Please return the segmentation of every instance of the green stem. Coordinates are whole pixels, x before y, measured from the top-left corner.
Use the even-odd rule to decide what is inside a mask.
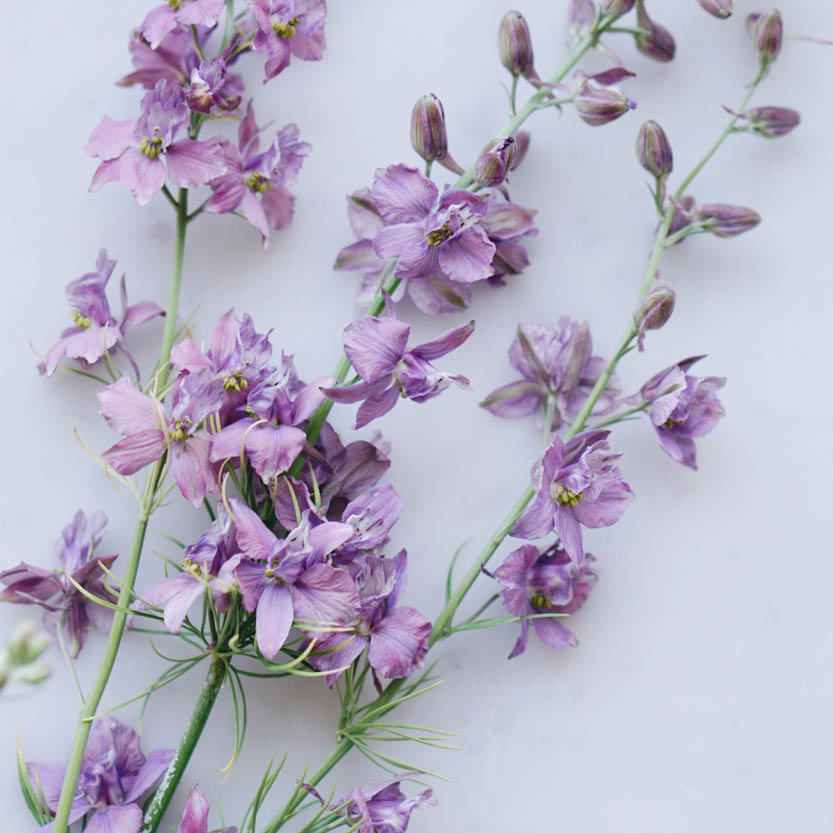
[[[69,816],[77,785],[84,753],[93,718],[97,713],[118,654],[127,616],[126,612],[133,600],[133,591],[150,515],[155,504],[165,460],[164,455],[154,466],[148,479],[140,507],[140,512],[128,557],[117,603],[119,608],[115,613],[96,677],[79,714],[79,720],[66,768],[64,780],[54,822],[53,833],[67,833]],[[187,214],[187,189],[180,189],[177,207],[177,228],[174,261],[174,270],[159,361],[159,388],[163,389],[167,381],[170,353],[174,337],[181,283]]]
[[[174,757],[152,799],[144,811],[144,819],[141,833],[155,833],[182,777],[208,719],[226,676],[226,660],[216,652],[182,738],[176,750]]]

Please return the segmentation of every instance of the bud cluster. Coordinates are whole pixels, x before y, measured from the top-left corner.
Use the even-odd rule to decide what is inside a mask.
[[[14,631],[5,649],[0,652],[0,690],[11,680],[34,684],[42,682],[51,675],[51,669],[47,664],[36,661],[52,643],[49,637],[46,633],[37,633],[34,625],[30,622],[23,622]]]

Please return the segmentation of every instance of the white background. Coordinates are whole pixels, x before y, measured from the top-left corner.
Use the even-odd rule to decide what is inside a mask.
[[[827,830],[832,826],[833,638],[830,512],[831,191],[831,49],[790,39],[755,102],[799,108],[802,127],[782,140],[735,136],[695,183],[698,199],[753,205],[765,218],[759,229],[734,241],[697,237],[665,254],[661,271],[679,297],[673,321],[620,369],[628,390],[676,359],[706,351],[698,372],[729,377],[723,396],[728,418],[699,447],[700,472],[683,469],[662,453],[642,420],[617,428],[613,441],[637,498],[619,525],[586,534],[587,548],[598,556],[602,581],[572,625],[580,648],[556,655],[532,639],[526,656],[506,663],[515,628],[459,636],[435,649],[445,686],[403,711],[403,719],[458,731],[464,751],[401,750],[452,779],[437,785],[440,805],[415,815],[411,831],[564,829],[572,833]],[[563,313],[591,322],[597,352],[607,355],[620,335],[644,267],[654,224],[645,175],[634,160],[633,143],[641,120],[657,118],[672,138],[678,175],[688,169],[712,140],[757,67],[742,19],[756,7],[742,0],[728,23],[710,17],[692,0],[651,4],[678,39],[678,59],[666,66],[650,62],[622,38],[613,44],[638,77],[627,85],[640,108],[607,128],[588,128],[569,110],[534,115],[532,149],[511,184],[514,200],[538,209],[539,236],[528,244],[534,266],[504,289],[475,293],[476,335],[442,365],[471,377],[476,392],[451,391],[422,407],[404,401],[379,425],[394,447],[390,475],[406,504],[391,547],[407,546],[412,560],[408,601],[435,616],[449,555],[466,539],[468,562],[524,487],[540,441],[532,421],[504,422],[477,408],[479,397],[514,377],[505,353],[519,320],[553,325]],[[4,411],[3,563],[52,564],[52,543],[77,507],[106,509],[111,523],[101,552],[126,552],[136,510],[113,491],[72,437],[73,422],[90,447],[101,450],[114,440],[97,416],[93,383],[65,374],[39,379],[28,341],[45,351],[68,321],[63,285],[92,267],[99,247],[106,246],[127,276],[131,297],[165,301],[172,251],[172,213],[161,196],[141,210],[119,184],[87,195],[94,164],[80,149],[103,114],[133,118],[141,93],[111,83],[130,69],[126,37],[150,5],[131,2],[14,4],[4,14],[3,95]],[[505,6],[496,1],[332,2],[325,61],[299,63],[266,87],[260,84],[261,57],[245,62],[260,121],[297,122],[314,148],[299,179],[296,219],[265,254],[253,229],[231,217],[204,217],[189,231],[182,310],[196,313],[199,338],[229,306],[252,313],[308,379],[329,371],[338,356],[341,329],[353,316],[354,279],[330,271],[336,251],[350,241],[343,195],[370,182],[374,167],[414,159],[408,143],[408,113],[418,95],[433,90],[446,104],[453,155],[466,164],[504,121],[503,71],[496,58],[495,31]],[[220,797],[229,823],[237,821],[269,759],[289,755],[274,801],[285,795],[306,760],[321,761],[332,742],[336,697],[313,679],[249,685],[250,731],[242,756],[223,786],[217,771],[231,753],[231,705],[224,693],[184,780]],[[36,694],[0,700],[3,828],[16,831],[33,828],[16,785],[12,746],[19,730],[29,759],[62,761],[68,749],[78,702],[58,652],[51,653],[55,677]],[[151,701],[143,729],[145,749],[175,744],[202,676],[196,672]],[[539,71],[548,76],[564,59],[566,1],[526,0]],[[104,703],[110,707],[146,686],[162,666],[141,637],[128,636]],[[162,532],[193,538],[204,519],[181,501],[154,519],[138,585],[147,586],[161,571],[155,552],[174,555]],[[785,0],[787,31],[833,37],[833,11],[827,3]],[[354,754],[325,782],[342,792],[378,774]],[[407,304],[401,308],[420,340],[467,319],[427,320]],[[96,634],[78,664],[83,681],[91,679],[104,638]],[[150,356],[162,330],[156,323],[132,341]],[[0,610],[3,632],[34,611],[8,606]],[[353,408],[341,408],[333,418],[351,439]],[[133,706],[120,718],[137,721]]]

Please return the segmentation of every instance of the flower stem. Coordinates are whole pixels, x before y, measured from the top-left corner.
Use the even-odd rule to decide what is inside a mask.
[[[67,833],[68,820],[79,777],[83,757],[93,718],[96,714],[118,654],[127,616],[125,612],[133,600],[133,591],[150,515],[155,504],[165,460],[164,455],[154,466],[148,479],[140,507],[140,511],[117,602],[118,609],[114,614],[107,641],[95,680],[79,713],[79,721],[68,761],[52,833]],[[174,269],[158,366],[160,388],[164,388],[167,381],[170,353],[174,337],[181,285],[187,214],[187,190],[180,189],[178,201]]]
[[[215,652],[210,667],[182,738],[176,750],[174,757],[164,775],[160,784],[144,812],[144,819],[141,833],[155,833],[180,781],[200,737],[226,676],[226,661],[219,653]]]

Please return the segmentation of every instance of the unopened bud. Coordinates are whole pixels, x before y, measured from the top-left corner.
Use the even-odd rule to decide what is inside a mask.
[[[755,25],[755,42],[762,65],[767,65],[774,61],[780,52],[783,35],[783,23],[781,15],[776,8],[760,16]]]
[[[29,621],[24,621],[15,629],[8,643],[8,650],[9,662],[15,666],[23,666],[34,661],[51,645],[51,638],[45,633],[38,633],[35,625]]]
[[[416,153],[427,162],[444,158],[448,152],[444,110],[441,102],[435,95],[429,94],[420,98],[413,107],[411,118],[411,144]]]
[[[747,130],[769,138],[780,137],[792,131],[800,122],[800,115],[797,111],[787,108],[766,106],[751,109],[741,114],[741,118],[746,119],[748,123]]]
[[[731,16],[732,12],[732,0],[698,0],[701,6],[707,11],[714,16],[721,19],[725,19]]]
[[[15,670],[12,676],[16,680],[30,684],[37,684],[44,681],[50,677],[52,673],[51,667],[44,663],[38,663],[34,664],[30,664]]]
[[[637,0],[637,17],[639,26],[642,31],[635,36],[636,48],[646,56],[662,62],[669,62],[674,58],[676,49],[674,38],[668,30],[656,23],[648,15],[643,0]]]
[[[668,286],[658,286],[649,292],[636,308],[633,315],[634,325],[639,333],[643,333],[647,330],[654,330],[663,327],[671,317],[675,306],[675,292]]]
[[[513,134],[515,142],[515,149],[513,158],[510,165],[510,170],[515,170],[521,163],[527,154],[531,141],[531,135],[528,131],[520,130]]]
[[[754,38],[758,22],[762,16],[760,13],[751,13],[746,18],[745,23],[748,34]]]
[[[642,167],[658,179],[666,177],[673,170],[673,156],[670,144],[662,127],[656,121],[647,121],[641,127],[638,136],[636,146],[637,157]]]
[[[593,0],[570,0],[568,11],[568,25],[570,29],[571,35],[575,40],[583,37],[591,30],[595,23],[597,18],[597,10]]]
[[[511,168],[515,153],[515,140],[512,136],[504,138],[494,139],[482,150],[475,164],[474,173],[475,182],[482,187],[493,187],[501,184],[505,179],[508,172]]]
[[[636,103],[632,100],[621,90],[614,86],[603,86],[588,78],[582,84],[574,100],[574,104],[579,115],[584,121],[592,126],[600,126],[613,121],[629,111],[636,108]]]
[[[505,68],[514,76],[522,75],[528,78],[535,75],[533,50],[529,28],[523,16],[520,12],[512,10],[506,13],[501,21],[498,33],[498,46],[500,59]]]
[[[626,14],[632,10],[637,0],[601,0],[601,8],[605,15],[609,17],[617,18]]]
[[[697,220],[702,224],[704,229],[720,237],[733,237],[752,229],[760,223],[761,219],[760,215],[750,208],[725,204],[709,204],[700,206],[697,213]]]

